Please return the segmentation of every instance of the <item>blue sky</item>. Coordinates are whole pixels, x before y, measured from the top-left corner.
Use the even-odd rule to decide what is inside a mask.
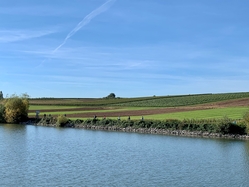
[[[6,1],[0,0],[0,89],[5,95],[27,93],[32,97],[103,97],[113,92],[120,97],[131,97],[159,95],[175,95],[184,94],[207,93],[239,92],[248,91],[249,79],[249,24],[248,20],[249,14],[249,1],[245,0],[236,1],[216,0],[132,0],[72,0],[68,1],[54,0],[10,0]]]

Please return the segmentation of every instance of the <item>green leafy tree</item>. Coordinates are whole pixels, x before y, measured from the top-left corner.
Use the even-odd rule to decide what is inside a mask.
[[[29,102],[28,97],[30,97],[26,94],[20,95],[22,96],[13,95],[10,97],[5,99],[4,104],[5,109],[4,116],[6,122],[11,123],[18,123],[27,119],[28,117]]]

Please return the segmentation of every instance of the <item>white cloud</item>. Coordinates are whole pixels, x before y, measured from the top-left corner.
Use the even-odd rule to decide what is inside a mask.
[[[38,16],[59,16],[71,14],[75,13],[75,9],[68,7],[62,7],[47,5],[43,5],[37,6],[18,6],[12,7],[14,6],[8,7],[1,7],[0,12],[0,14],[11,15],[17,15]]]
[[[48,30],[0,30],[0,43],[6,43],[15,42],[37,38],[52,34],[58,31],[54,30],[56,29],[52,29]]]

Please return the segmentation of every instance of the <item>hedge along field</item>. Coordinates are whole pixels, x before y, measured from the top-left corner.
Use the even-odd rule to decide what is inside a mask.
[[[195,111],[179,112],[174,113],[162,114],[151,115],[145,116],[147,120],[148,119],[155,119],[159,120],[170,119],[177,119],[181,120],[188,119],[213,119],[213,118],[217,119],[221,119],[225,117],[227,117],[233,119],[242,119],[244,115],[248,110],[248,108],[246,107],[233,107],[229,108],[221,108],[215,109],[199,110]]]

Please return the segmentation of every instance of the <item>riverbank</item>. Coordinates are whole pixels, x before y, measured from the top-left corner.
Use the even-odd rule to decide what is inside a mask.
[[[133,127],[130,126],[122,127],[113,124],[109,125],[96,125],[96,121],[94,125],[93,121],[87,125],[85,120],[85,122],[75,120],[77,121],[69,121],[67,124],[63,125],[63,128],[75,128],[91,130],[110,131],[118,132],[139,133],[149,134],[168,135],[178,136],[193,137],[214,138],[239,139],[242,140],[249,140],[249,135],[243,134],[224,134],[220,133],[212,132],[197,130],[192,131],[190,130],[168,129],[158,128],[149,128],[143,127],[143,128],[135,126]],[[44,123],[39,122],[33,124],[39,126],[58,127],[59,125],[55,123]]]

